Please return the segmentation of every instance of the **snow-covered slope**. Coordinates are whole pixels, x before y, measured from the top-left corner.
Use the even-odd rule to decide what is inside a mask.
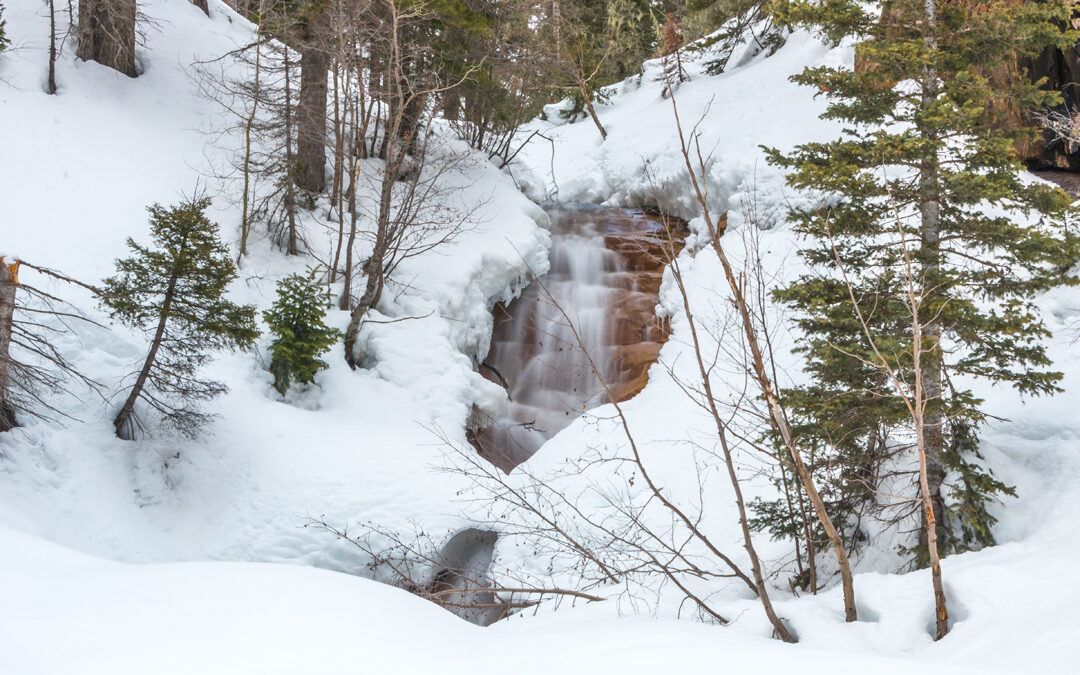
[[[1076,347],[1080,291],[1061,288],[1036,300],[1054,336],[1048,346],[1056,367],[1065,373],[1064,394],[1027,401],[1009,389],[972,384],[996,420],[982,428],[980,449],[997,476],[1017,488],[1018,497],[995,505],[997,547],[946,559],[944,573],[956,628],[942,643],[932,644],[926,634],[933,617],[929,578],[923,573],[897,575],[899,535],[882,536],[856,559],[856,593],[865,625],[842,627],[838,589],[814,599],[793,599],[779,588],[780,612],[808,643],[904,653],[919,659],[952,661],[1027,672],[1067,672],[1080,652],[1067,627],[1077,615],[1080,587],[1060,576],[1080,557],[1080,544],[1073,535],[1080,507],[1080,354]],[[848,64],[854,56],[850,47],[828,48],[799,31],[773,56],[756,55],[720,76],[704,75],[700,59],[689,64],[690,81],[680,85],[674,95],[686,138],[696,138],[708,163],[710,209],[714,215],[727,213],[729,226],[723,242],[737,269],[752,245],[760,252],[768,286],[780,284],[804,271],[796,253],[799,243],[784,220],[787,210],[807,198],[786,188],[781,172],[767,164],[761,145],[788,149],[797,143],[834,138],[841,129],[817,118],[825,104],[787,78],[807,66]],[[556,105],[528,128],[555,140],[527,147],[523,172],[552,198],[656,207],[690,219],[692,233],[705,230],[678,144],[672,100],[661,95],[660,63],[650,62],[643,76],[616,85],[609,102],[596,108],[609,136],[604,142],[588,117],[569,124],[559,119]],[[698,377],[682,300],[669,275],[662,290],[662,310],[671,316],[673,331],[643,393],[622,406],[643,457],[668,497],[693,508],[706,503],[703,530],[743,564],[734,498],[718,466],[706,470],[707,489],[699,491],[694,465],[714,442],[713,420],[692,404],[674,378],[693,384]],[[554,482],[578,508],[611,514],[611,495],[646,494],[641,482],[610,481],[605,464],[590,465],[583,476],[565,474],[586,447],[603,457],[626,457],[630,453],[611,406],[595,409],[547,444],[528,466],[540,480]],[[693,233],[679,260],[706,354],[723,354],[711,380],[719,398],[740,396],[746,378],[728,347],[714,347],[732,319],[726,310],[729,293],[715,255],[694,256],[702,241]],[[742,628],[765,636],[769,630],[755,602],[738,598],[738,583],[721,590],[710,584],[711,602]],[[781,385],[802,379],[786,318],[774,308],[772,341],[780,360]],[[755,451],[736,449],[747,499],[776,495],[761,473],[768,461]],[[756,543],[770,570],[782,570],[789,562],[789,545],[759,535]]]
[[[227,383],[231,392],[209,406],[221,418],[197,441],[160,437],[127,444],[111,437],[111,404],[81,390],[82,401],[63,400],[63,409],[77,418],[58,424],[32,422],[0,439],[0,521],[85,551],[126,562],[198,559],[285,560],[349,570],[364,563],[352,548],[338,549],[329,534],[302,527],[309,517],[323,517],[337,525],[369,521],[408,531],[414,521],[441,537],[464,523],[454,500],[462,481],[432,472],[442,454],[432,427],[462,441],[464,422],[473,403],[487,404],[501,392],[474,373],[471,354],[485,351],[491,325],[490,304],[510,297],[528,268],[545,269],[548,240],[545,214],[516,190],[511,179],[480,156],[468,158],[444,179],[461,186],[452,196],[474,211],[470,229],[450,245],[408,262],[398,274],[410,287],[390,289],[397,298],[393,317],[424,317],[369,327],[361,338],[379,360],[376,370],[351,372],[336,349],[316,388],[285,403],[271,389],[262,339],[258,353],[222,354],[211,367],[212,376]],[[228,163],[238,140],[212,133],[224,127],[224,112],[200,94],[193,64],[217,57],[252,39],[252,26],[220,3],[211,1],[212,19],[185,0],[157,0],[139,5],[150,19],[138,58],[143,74],[133,80],[95,63],[76,61],[69,40],[58,64],[59,95],[44,94],[48,25],[45,5],[31,1],[5,4],[12,49],[0,57],[0,128],[5,129],[0,177],[0,250],[93,284],[113,271],[113,260],[126,253],[125,237],[147,242],[147,205],[173,203],[201,185],[216,197],[212,214],[228,243],[236,242],[239,213],[210,170]],[[116,327],[79,326],[75,335],[58,336],[57,347],[112,392],[145,354],[145,338]],[[231,292],[235,300],[269,307],[277,277],[312,264],[311,258],[284,258],[260,232]],[[98,320],[104,320],[88,293],[23,268],[22,281],[69,300]],[[348,314],[333,311],[331,321],[343,329]]]
[[[108,403],[89,394],[60,401],[76,418],[59,424],[33,423],[0,437],[0,671],[17,673],[138,672],[321,672],[394,668],[406,672],[651,672],[723,667],[738,672],[1070,672],[1080,654],[1071,630],[1080,602],[1074,567],[1080,556],[1080,418],[1080,356],[1072,342],[1080,294],[1064,290],[1040,299],[1055,335],[1051,356],[1066,373],[1066,395],[1025,403],[1006,390],[985,391],[991,412],[1009,420],[988,427],[981,449],[1021,497],[998,507],[997,548],[950,558],[943,564],[956,627],[940,644],[929,640],[932,604],[926,573],[890,575],[887,546],[860,560],[856,584],[863,622],[843,624],[837,589],[801,599],[776,591],[777,608],[804,640],[795,648],[772,641],[758,604],[723,582],[710,591],[734,624],[729,630],[674,619],[679,607],[661,602],[660,619],[617,617],[634,605],[614,601],[513,620],[482,630],[400,590],[349,576],[280,562],[364,573],[358,551],[303,523],[313,516],[337,525],[367,521],[406,532],[419,528],[437,538],[487,514],[459,502],[468,480],[432,470],[448,461],[432,428],[463,446],[465,420],[473,404],[489,405],[498,393],[474,373],[470,356],[485,351],[492,301],[510,297],[527,266],[542,272],[548,240],[543,212],[518,192],[511,178],[477,156],[455,175],[459,198],[479,205],[474,228],[450,247],[415,261],[390,317],[424,317],[372,326],[363,340],[379,361],[373,370],[350,371],[335,352],[317,387],[284,403],[273,392],[262,355],[220,354],[211,371],[232,389],[211,407],[221,418],[196,442],[160,437],[127,444],[112,437]],[[93,283],[110,272],[127,236],[146,241],[146,205],[172,202],[200,181],[217,191],[208,167],[225,164],[237,141],[204,132],[221,129],[221,108],[199,96],[191,66],[249,41],[251,26],[214,0],[210,20],[186,0],[152,0],[139,5],[155,21],[139,54],[143,74],[134,81],[92,63],[76,62],[69,41],[58,65],[59,96],[44,95],[47,22],[41,3],[15,0],[5,10],[14,49],[0,56],[0,251]],[[710,195],[717,211],[728,211],[732,236],[748,232],[749,205],[756,210],[766,265],[782,277],[797,272],[793,240],[782,219],[791,199],[777,171],[765,165],[759,144],[783,147],[837,133],[817,117],[822,104],[786,78],[806,65],[843,62],[852,56],[798,33],[773,57],[755,56],[722,76],[706,77],[696,63],[676,96],[685,126],[701,121],[701,148],[712,155]],[[538,198],[657,205],[689,218],[697,215],[673,133],[671,108],[650,64],[640,82],[627,81],[599,112],[610,134],[603,144],[591,122],[533,124],[554,141],[529,144],[514,177]],[[683,440],[708,437],[708,422],[686,400],[666,369],[692,377],[685,322],[668,284],[664,304],[675,330],[645,391],[625,406],[631,426],[674,494],[692,494]],[[56,344],[91,376],[113,388],[145,352],[143,337],[115,328],[82,327]],[[607,407],[580,419],[546,445],[528,466],[540,475],[594,447],[622,442]],[[232,291],[234,299],[268,307],[276,279],[310,262],[285,258],[259,238]],[[722,307],[725,289],[712,257],[693,258],[694,240],[680,259],[699,307]],[[738,525],[722,482],[710,482],[709,534],[739,556]],[[24,270],[24,280],[70,300],[100,320],[89,294]],[[546,561],[508,540],[501,561],[543,575]],[[239,216],[231,200],[218,197],[212,214],[232,242]],[[781,569],[787,546],[758,539],[769,570]],[[746,487],[749,497],[771,493],[758,477]],[[747,479],[762,460],[744,455]]]
[[[766,675],[795,670],[810,673],[834,672],[838,655],[820,648],[799,647],[683,621],[617,618],[585,610],[525,621],[513,620],[485,629],[467,623],[421,599],[368,580],[303,567],[244,563],[182,563],[133,566],[108,562],[0,528],[0,550],[12,552],[0,560],[0,589],[5,600],[0,607],[0,660],[6,674],[130,674],[141,673],[234,673],[440,672],[448,675],[484,673],[580,673],[615,672],[646,675],[671,669],[672,665]],[[900,658],[855,652],[841,656],[844,671],[899,675],[910,672],[914,664]],[[953,663],[947,673],[989,672]],[[923,672],[936,672],[932,664],[919,664]]]

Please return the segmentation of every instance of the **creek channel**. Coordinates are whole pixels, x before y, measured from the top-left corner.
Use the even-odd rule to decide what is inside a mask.
[[[620,402],[632,398],[646,386],[649,371],[669,335],[669,325],[655,314],[665,264],[680,252],[687,232],[686,222],[646,211],[586,205],[563,205],[547,209],[553,223],[549,273],[536,278],[515,301],[493,308],[495,322],[490,350],[478,369],[486,378],[506,388],[509,399],[500,416],[481,428],[469,430],[469,439],[480,455],[507,474],[534,455],[543,444],[588,409],[613,401]],[[501,604],[491,590],[490,570],[498,537],[497,532],[469,528],[454,535],[442,548],[434,572],[423,591],[466,620],[487,626],[507,615],[510,606]]]

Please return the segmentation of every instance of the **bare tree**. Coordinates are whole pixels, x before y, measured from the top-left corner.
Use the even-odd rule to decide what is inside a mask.
[[[19,261],[15,261],[9,265],[0,256],[0,432],[12,429],[16,425],[15,412],[7,394],[11,367],[11,346],[14,324],[13,320],[18,279]]]
[[[489,625],[522,610],[537,607],[543,599],[600,602],[603,597],[581,591],[544,585],[527,572],[496,564],[495,547],[499,534],[495,531],[469,527],[449,535],[440,543],[429,533],[418,530],[408,535],[369,523],[358,526],[335,526],[320,518],[310,520],[304,525],[324,530],[359,549],[368,574],[378,580],[397,586],[426,599],[473,623]]]
[[[21,281],[19,277],[20,266],[32,269],[47,277],[86,288],[97,294],[100,290],[55,271],[17,259],[9,263],[0,255],[0,433],[17,427],[19,415],[43,418],[68,417],[47,398],[46,394],[73,393],[72,384],[77,383],[100,395],[100,385],[79,371],[56,346],[56,338],[72,331],[71,322],[80,322],[98,325],[76,309],[52,294]]]
[[[678,135],[680,151],[704,222],[711,246],[721,263],[733,305],[738,313],[751,363],[751,374],[767,407],[769,423],[779,437],[823,528],[828,537],[838,562],[844,593],[845,616],[847,621],[855,621],[857,617],[852,575],[844,543],[832,521],[792,434],[786,413],[776,391],[759,334],[759,329],[747,300],[745,279],[738,278],[725,250],[721,238],[725,230],[713,219],[709,202],[707,161],[700,145],[699,127],[707,114],[708,108],[689,133],[689,140],[682,126],[676,97],[673,92],[671,98],[674,122]]]
[[[380,104],[381,134],[380,153],[383,163],[377,173],[378,190],[370,210],[374,223],[374,237],[371,254],[364,265],[366,281],[363,293],[353,306],[347,294],[341,302],[351,304],[351,314],[344,338],[345,361],[354,369],[359,363],[356,342],[365,314],[378,303],[388,279],[404,260],[423,254],[454,239],[464,228],[476,206],[462,213],[445,203],[447,194],[455,189],[443,185],[444,179],[462,158],[443,149],[433,152],[431,132],[422,128],[415,110],[422,110],[427,97],[453,89],[461,80],[444,83],[432,72],[418,72],[409,65],[420,59],[417,50],[427,49],[422,45],[405,42],[403,32],[411,22],[427,20],[428,15],[423,5],[412,5],[403,11],[394,0],[388,0],[376,10],[385,12],[383,28],[376,36],[382,39],[373,49],[382,54],[381,86],[377,91]],[[358,163],[354,166],[352,195],[355,199],[362,165]],[[346,289],[351,289],[352,267],[349,263],[344,270]],[[347,251],[347,261],[357,230],[352,226]]]
[[[939,321],[935,314],[924,321],[921,317],[927,314],[923,304],[923,297],[916,289],[918,276],[899,213],[893,203],[894,215],[900,236],[896,244],[902,252],[902,269],[905,283],[903,299],[911,320],[911,381],[906,381],[880,350],[878,340],[862,308],[838,251],[833,245],[834,259],[841,274],[857,318],[875,358],[871,365],[886,374],[890,383],[908,411],[914,430],[919,461],[919,500],[923,513],[923,538],[927,546],[935,604],[935,639],[942,639],[949,631],[947,604],[944,590],[937,539],[937,527],[934,494],[930,479],[931,466],[928,460],[931,449],[928,440],[932,424],[940,424],[930,412],[940,397],[940,389],[927,382],[924,366],[927,350],[936,347],[936,336],[930,328]]]

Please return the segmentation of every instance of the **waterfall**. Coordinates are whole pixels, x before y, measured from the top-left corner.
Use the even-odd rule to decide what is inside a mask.
[[[507,387],[509,401],[500,418],[473,438],[481,454],[507,473],[533,455],[540,446],[589,408],[610,402],[604,387],[593,371],[594,364],[619,401],[628,380],[643,375],[659,351],[654,318],[658,272],[663,266],[662,256],[648,248],[658,248],[658,221],[639,212],[620,209],[580,207],[554,211],[549,272],[536,280],[507,308],[497,308],[495,331],[482,373]],[[640,273],[656,277],[655,287],[644,292],[637,287]],[[642,342],[653,357],[643,364],[640,354]],[[627,358],[630,347],[638,347],[636,360]]]

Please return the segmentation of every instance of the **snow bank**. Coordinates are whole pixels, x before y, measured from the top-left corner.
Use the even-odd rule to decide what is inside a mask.
[[[11,552],[0,560],[0,666],[9,673],[109,673],[113,675],[144,673],[318,673],[363,671],[430,672],[467,675],[490,673],[613,672],[648,675],[673,670],[695,670],[707,665],[738,673],[769,675],[781,672],[869,672],[882,674],[933,673],[1043,672],[1068,666],[1059,649],[1036,653],[1014,648],[1008,634],[995,632],[931,660],[915,659],[894,647],[891,655],[872,654],[864,643],[846,652],[830,651],[822,636],[807,634],[809,645],[791,646],[776,641],[683,621],[613,618],[584,607],[529,621],[511,620],[483,630],[403,591],[347,575],[304,567],[245,563],[191,563],[130,565],[107,562],[5,529],[0,529],[0,550]],[[895,645],[890,635],[897,626],[885,616],[880,623],[851,626],[847,636],[828,634],[828,639],[864,634]]]
[[[129,444],[113,439],[109,419],[113,404],[85,391],[57,406],[76,417],[60,425],[33,422],[0,438],[0,522],[118,561],[218,559],[294,562],[367,573],[358,551],[305,524],[312,517],[338,526],[367,522],[408,532],[420,521],[428,532],[447,534],[467,524],[455,502],[462,481],[431,471],[443,461],[435,430],[463,442],[465,421],[474,404],[491,410],[502,392],[473,372],[473,359],[486,351],[491,327],[490,304],[513,297],[528,269],[546,268],[546,215],[516,189],[510,176],[453,141],[442,143],[465,158],[443,178],[455,190],[447,192],[470,218],[467,231],[454,243],[403,263],[379,321],[366,326],[361,341],[379,360],[372,370],[349,371],[337,346],[317,386],[281,401],[271,387],[264,354],[270,338],[264,335],[256,353],[222,354],[206,372],[231,388],[208,408],[221,418],[195,442],[161,436]],[[0,249],[20,251],[27,260],[94,284],[113,271],[113,259],[126,253],[125,237],[148,241],[146,205],[171,203],[200,186],[216,198],[211,212],[227,242],[236,242],[239,213],[210,170],[227,165],[240,140],[221,133],[224,111],[200,95],[194,63],[214,59],[252,39],[253,27],[221,3],[211,0],[211,18],[184,0],[154,0],[139,5],[148,18],[145,44],[137,50],[142,75],[133,80],[95,63],[77,61],[69,39],[57,65],[58,95],[49,97],[42,90],[47,64],[48,6],[33,2],[5,3],[13,49],[0,57],[0,127],[7,129],[0,175]],[[145,356],[145,337],[119,328],[80,327],[75,335],[58,336],[55,343],[69,358],[113,392],[123,389],[119,379]],[[308,257],[284,258],[259,228],[231,293],[234,300],[269,307],[277,278],[313,263]],[[22,280],[70,300],[94,319],[107,323],[88,293],[25,269]],[[348,314],[333,310],[328,321],[344,329]],[[239,66],[225,58],[225,71],[240,78]]]

